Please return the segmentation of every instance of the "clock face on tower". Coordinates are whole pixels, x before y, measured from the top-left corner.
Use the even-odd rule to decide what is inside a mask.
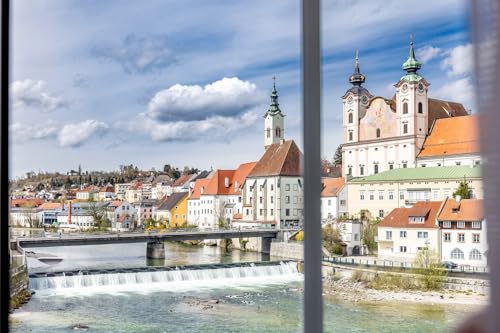
[[[362,102],[363,104],[367,104],[368,100],[368,98],[365,94],[363,97],[362,95]]]
[[[353,102],[353,96],[349,96],[348,101],[347,99],[348,104],[352,104]]]
[[[424,85],[421,83],[419,83],[418,86],[418,91],[422,93],[424,92]]]
[[[407,84],[403,84],[402,88],[402,92],[404,92],[404,93],[408,91],[408,85]]]

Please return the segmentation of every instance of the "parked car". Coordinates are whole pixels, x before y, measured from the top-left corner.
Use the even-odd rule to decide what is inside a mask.
[[[443,264],[446,269],[454,269],[458,268],[458,264],[455,263],[451,261],[444,261]]]

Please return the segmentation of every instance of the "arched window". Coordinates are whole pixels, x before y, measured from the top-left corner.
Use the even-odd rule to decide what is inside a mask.
[[[464,259],[464,252],[459,249],[460,248],[455,248],[451,253],[451,259]]]
[[[407,134],[408,132],[408,124],[404,123],[406,124],[403,124],[403,134]]]
[[[480,260],[482,259],[482,255],[481,252],[476,249],[474,249],[470,251],[469,258],[471,260]]]
[[[351,131],[349,131],[349,141],[353,141],[353,132]]]
[[[362,165],[360,165],[360,174],[361,176],[364,175],[364,166]]]
[[[270,130],[271,132],[270,128],[267,128],[267,138],[270,138]]]
[[[277,137],[281,137],[281,129],[278,127],[276,127],[276,135]]]
[[[421,114],[423,113],[423,105],[420,101],[418,104],[418,113]]]
[[[380,128],[377,128],[376,131],[376,137],[379,138],[380,138],[380,134],[381,134]]]
[[[408,104],[409,103],[405,102],[403,104],[403,114],[407,114],[408,112]]]
[[[379,168],[378,164],[375,164],[374,167],[374,174],[378,174],[379,170]]]
[[[348,168],[348,175],[352,175],[352,168],[350,165]]]
[[[351,123],[349,124],[353,123],[353,114],[351,113],[349,113],[348,118],[348,123]]]

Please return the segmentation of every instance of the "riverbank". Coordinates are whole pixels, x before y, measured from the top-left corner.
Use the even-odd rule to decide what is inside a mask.
[[[367,282],[361,281],[357,282],[348,277],[329,277],[324,280],[323,286],[324,286],[323,292],[324,296],[330,296],[342,301],[358,303],[395,302],[403,302],[424,304],[437,305],[464,305],[473,307],[479,309],[488,304],[489,300],[488,295],[471,292],[463,292],[443,289],[436,291],[406,290],[381,290],[370,288]]]

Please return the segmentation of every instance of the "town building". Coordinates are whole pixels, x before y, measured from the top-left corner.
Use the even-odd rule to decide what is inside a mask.
[[[154,210],[155,200],[148,199],[144,199],[144,200],[135,201],[130,203],[134,208],[137,212],[137,227],[139,227],[145,224],[146,220],[151,219],[152,219],[154,215],[153,210]]]
[[[378,258],[391,261],[412,263],[420,250],[425,249],[431,250],[437,258],[440,258],[440,230],[436,219],[443,205],[443,201],[429,201],[425,202],[417,202],[410,208],[395,208],[382,220],[378,226]]]
[[[353,86],[342,96],[343,106],[343,123],[344,131],[343,135],[342,156],[343,176],[353,177],[368,176],[392,169],[405,168],[412,168],[416,166],[416,159],[431,128],[437,119],[464,116],[468,116],[467,112],[462,104],[434,99],[428,97],[429,83],[417,72],[421,67],[414,54],[413,41],[411,41],[408,59],[404,63],[402,67],[406,74],[395,84],[396,92],[391,99],[372,95],[363,85],[365,77],[360,71],[357,52],[354,72],[348,80]]]
[[[434,122],[429,134],[425,140],[422,148],[417,157],[417,167],[450,166],[460,165],[469,166],[476,166],[481,164],[481,160],[479,140],[479,120],[477,114],[465,117],[458,117],[438,119]]]
[[[338,192],[343,188],[345,182],[343,177],[331,178],[324,177],[321,181],[322,182],[321,201],[321,218],[322,222],[330,221],[334,219],[338,216],[338,206],[339,204],[337,196]]]
[[[54,225],[57,221],[57,213],[61,211],[63,208],[64,204],[59,202],[46,202],[44,203],[38,207],[38,217],[41,224],[45,226],[49,226]]]
[[[164,201],[159,207],[156,211],[156,220],[160,221],[165,222],[171,227],[180,227],[187,224],[187,206],[188,192],[175,192]]]
[[[108,213],[108,217],[112,224],[112,230],[117,231],[125,231],[133,229],[135,228],[137,217],[137,212],[136,208],[126,201],[114,200],[109,202],[106,206]]]
[[[476,199],[462,199],[459,196],[445,200],[444,206],[437,218],[441,232],[441,256],[443,261],[452,261],[463,267],[471,266],[476,267],[486,267],[488,250],[486,221],[484,217],[483,201]]]
[[[116,183],[115,186],[115,194],[118,200],[125,200],[126,198],[126,193],[128,189],[131,185],[130,183]]]
[[[469,187],[471,198],[483,199],[483,186],[479,166],[442,166],[435,167],[395,169],[364,177],[354,178],[346,182],[344,187],[347,192],[347,208],[339,205],[339,209],[346,216],[358,218],[362,217],[371,219],[383,218],[395,208],[410,207],[418,201],[440,201],[452,196],[461,182],[466,181]]]
[[[116,198],[114,190],[114,188],[112,185],[108,184],[107,186],[104,186],[99,189],[98,196],[98,200],[103,201],[111,200],[115,198]]]

